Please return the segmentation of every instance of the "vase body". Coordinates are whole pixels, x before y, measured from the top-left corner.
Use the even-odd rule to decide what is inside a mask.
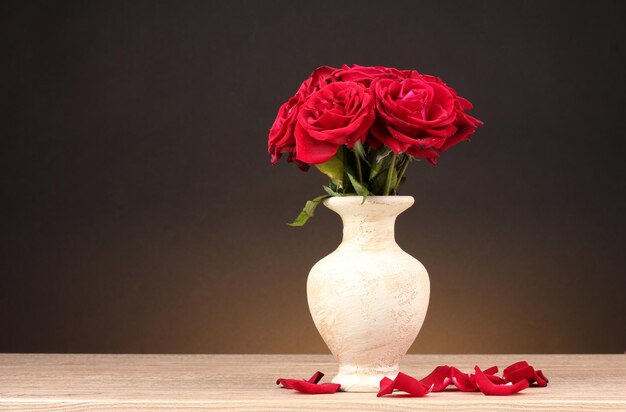
[[[385,376],[393,379],[399,371],[399,363],[415,339],[423,323],[429,302],[430,286],[427,272],[422,264],[399,247],[394,238],[394,225],[397,216],[413,204],[414,200],[411,196],[371,196],[364,201],[361,196],[331,197],[323,204],[340,215],[344,225],[342,242],[337,249],[314,265],[309,274],[307,285],[308,304],[316,327],[339,364],[339,373],[331,381],[340,384],[343,391],[360,392],[378,392],[380,380]]]

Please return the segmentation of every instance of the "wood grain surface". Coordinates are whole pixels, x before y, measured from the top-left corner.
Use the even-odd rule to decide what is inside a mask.
[[[476,364],[482,367],[497,365],[501,368],[522,358],[546,373],[550,380],[548,388],[530,388],[517,395],[506,397],[489,397],[479,393],[464,393],[452,390],[430,394],[423,398],[377,398],[374,394],[352,393],[338,393],[330,395],[305,395],[277,387],[275,381],[277,377],[307,378],[319,369],[327,374],[321,382],[328,381],[338,369],[331,356],[323,355],[102,355],[42,354],[0,354],[0,410],[94,410],[140,409],[147,410],[167,409],[186,410],[196,409],[231,410],[384,410],[388,411],[411,410],[467,411],[472,410],[590,410],[626,410],[626,355],[408,355],[402,362],[401,371],[422,378],[437,365],[448,364],[468,371]]]

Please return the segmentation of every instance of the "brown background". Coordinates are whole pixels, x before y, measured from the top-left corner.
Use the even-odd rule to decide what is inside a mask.
[[[389,65],[439,75],[475,104],[474,115],[487,122],[473,140],[446,153],[436,168],[424,163],[413,165],[402,193],[414,195],[417,204],[398,219],[397,242],[426,265],[432,282],[431,306],[423,328],[411,351],[437,353],[622,352],[626,349],[624,145],[624,28],[621,2],[394,2],[389,5],[372,2],[78,2],[3,2],[1,7],[0,124],[1,153],[0,352],[43,352],[318,353],[327,351],[308,314],[305,291],[308,268],[339,245],[341,228],[338,217],[324,209],[302,230],[285,226],[307,200],[320,193],[324,179],[314,171],[304,174],[291,165],[269,166],[265,139],[278,107],[316,66],[349,63]]]

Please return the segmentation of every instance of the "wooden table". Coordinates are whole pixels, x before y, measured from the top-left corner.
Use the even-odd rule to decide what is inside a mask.
[[[430,394],[423,398],[377,398],[375,394],[339,393],[328,395],[305,395],[277,387],[275,381],[277,377],[307,378],[319,369],[328,375],[322,381],[330,379],[337,369],[331,356],[323,355],[82,355],[60,354],[0,354],[0,409],[10,410],[27,409],[53,409],[74,410],[97,409],[156,409],[277,410],[439,410],[443,411],[460,410],[619,410],[626,411],[626,355],[409,355],[403,361],[401,369],[406,373],[422,378],[437,365],[448,364],[468,371],[476,364],[484,368],[495,364],[502,367],[522,358],[543,371],[551,379],[548,388],[529,388],[521,394],[507,397],[489,397],[479,393],[464,393],[452,390]]]

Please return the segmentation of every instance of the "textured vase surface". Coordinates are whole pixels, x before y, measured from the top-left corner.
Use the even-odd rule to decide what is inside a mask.
[[[394,228],[396,217],[415,203],[412,196],[369,196],[364,203],[361,196],[333,197],[323,201],[326,206],[340,215],[343,222],[343,240],[337,249],[314,265],[309,274],[307,285],[308,304],[316,327],[339,364],[339,372],[331,381],[340,384],[343,391],[360,392],[378,392],[380,380],[385,376],[393,379],[399,371],[399,363],[415,339],[423,323],[429,302],[430,286],[427,271],[419,261],[401,249],[395,241]]]

